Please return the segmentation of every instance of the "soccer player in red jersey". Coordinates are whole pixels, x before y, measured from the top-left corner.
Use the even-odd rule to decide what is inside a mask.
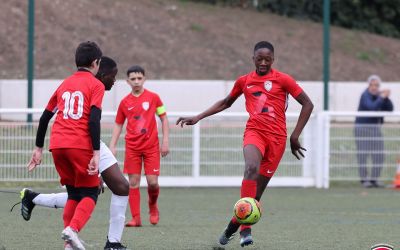
[[[107,237],[107,241],[103,250],[122,250],[127,248],[120,243],[125,223],[125,215],[129,191],[129,184],[119,168],[117,159],[115,157],[104,143],[100,141],[100,150],[99,171],[104,181],[112,192],[110,208],[110,212],[109,229]],[[37,205],[53,208],[64,208],[68,199],[68,195],[67,192],[46,194],[38,193],[26,188],[21,191],[21,215],[26,221],[30,220],[33,208]],[[111,90],[116,80],[116,76],[118,72],[117,64],[114,60],[106,56],[102,56],[98,73],[97,72],[96,78],[100,80],[104,85],[106,91]],[[65,249],[73,249],[66,246]],[[36,145],[39,147],[43,147],[43,145]]]
[[[168,133],[169,135],[168,121],[165,108],[159,96],[143,87],[145,80],[145,72],[143,68],[139,66],[131,66],[127,72],[127,82],[130,86],[132,90],[127,96],[122,99],[118,108],[115,124],[110,145],[110,149],[115,155],[117,142],[121,133],[124,122],[127,120],[127,124],[125,140],[125,150],[124,173],[128,174],[130,186],[129,197],[129,202],[132,216],[132,220],[125,225],[128,227],[137,227],[142,225],[140,214],[140,192],[139,188],[140,184],[142,165],[144,165],[144,171],[146,176],[148,187],[148,200],[150,219],[151,224],[156,225],[159,220],[159,212],[157,202],[159,191],[158,177],[160,173],[160,156],[165,157],[169,152]],[[155,115],[159,116],[162,126],[163,139],[160,151],[158,133]]]
[[[56,169],[60,176],[60,183],[66,186],[68,194],[68,199],[63,212],[64,229],[62,233],[62,238],[67,244],[71,244],[74,249],[85,249],[78,237],[77,233],[82,229],[89,219],[95,207],[98,195],[99,177],[98,178],[99,160],[101,105],[105,90],[104,86],[95,76],[99,69],[102,52],[96,43],[90,41],[81,43],[76,50],[75,60],[78,71],[64,80],[51,97],[45,110],[40,118],[36,141],[37,148],[35,148],[28,166],[29,171],[33,170],[41,161],[44,139],[48,124],[53,114],[57,114],[52,128],[49,148],[52,154]]]
[[[262,40],[256,44],[254,48],[253,60],[255,65],[255,70],[237,79],[231,92],[226,98],[219,101],[205,111],[194,117],[182,117],[177,120],[177,124],[184,125],[192,125],[204,118],[229,108],[240,95],[244,94],[246,101],[246,107],[249,117],[244,134],[243,149],[245,164],[244,177],[241,188],[241,197],[252,197],[259,200],[277,168],[285,150],[287,133],[285,112],[287,108],[288,94],[295,98],[302,106],[298,121],[290,137],[290,143],[292,154],[299,160],[305,150],[300,144],[299,137],[310,116],[313,109],[313,104],[307,95],[291,76],[272,68],[274,60],[274,48],[272,44]],[[235,218],[232,218],[219,240],[220,244],[225,245],[232,239],[235,232],[239,229],[240,225]],[[242,247],[253,243],[250,226],[242,226],[240,232],[240,243]]]

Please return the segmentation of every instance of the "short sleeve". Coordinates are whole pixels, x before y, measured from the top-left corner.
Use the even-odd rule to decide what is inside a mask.
[[[156,110],[156,114],[160,117],[166,115],[166,109],[159,96],[157,95],[155,96]]]
[[[57,91],[55,91],[51,97],[46,107],[47,110],[52,112],[55,113],[57,112]]]
[[[100,109],[101,109],[102,105],[102,101],[104,96],[105,90],[105,88],[103,84],[94,84],[94,86],[92,90],[90,102],[90,107],[95,106]]]
[[[243,87],[245,83],[246,76],[242,76],[237,79],[229,95],[232,97],[237,98],[243,93]]]
[[[303,91],[303,90],[298,84],[295,80],[295,79],[288,75],[285,75],[284,81],[284,87],[287,92],[294,98],[297,98]]]
[[[124,111],[124,106],[123,101],[121,101],[117,111],[116,120],[115,118],[115,123],[120,124],[124,124],[126,117],[126,115]]]

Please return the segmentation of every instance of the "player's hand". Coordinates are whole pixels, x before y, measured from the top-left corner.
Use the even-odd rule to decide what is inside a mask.
[[[32,155],[32,156],[27,166],[29,172],[35,169],[37,165],[41,165],[42,155],[43,148],[40,148],[36,147],[33,152]]]
[[[161,156],[164,157],[168,155],[169,153],[169,146],[168,142],[163,142],[161,148]]]
[[[194,117],[179,117],[176,123],[176,125],[180,125],[182,127],[185,125],[192,125],[196,124],[199,120],[200,119],[196,116],[192,116]]]
[[[100,179],[100,183],[98,189],[98,195],[101,195],[99,194],[104,193],[104,182],[101,176],[98,178]]]
[[[98,174],[99,166],[99,160],[100,156],[99,154],[99,150],[95,150],[97,151],[94,151],[93,156],[89,163],[87,172],[88,172],[89,175],[96,175]]]
[[[306,149],[302,147],[299,141],[297,136],[293,136],[293,134],[290,138],[290,145],[292,154],[299,160],[300,160],[302,156],[303,158],[305,157],[303,151],[307,151]]]

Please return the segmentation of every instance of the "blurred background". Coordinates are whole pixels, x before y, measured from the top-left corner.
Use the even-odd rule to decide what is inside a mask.
[[[0,224],[5,226],[0,236],[0,249],[57,249],[61,247],[59,236],[61,211],[35,208],[33,219],[27,223],[8,211],[10,203],[20,201],[19,190],[26,186],[38,188],[40,192],[62,192],[50,153],[46,150],[41,166],[29,174],[25,169],[35,143],[38,120],[51,95],[63,79],[75,71],[74,54],[78,43],[89,40],[97,42],[105,55],[117,60],[119,71],[115,87],[104,96],[102,120],[102,139],[107,145],[110,140],[117,107],[130,90],[125,81],[127,68],[137,63],[145,68],[147,79],[145,87],[159,94],[167,109],[170,125],[170,154],[161,161],[160,184],[162,188],[160,199],[161,221],[157,227],[149,227],[145,218],[143,228],[126,231],[122,241],[137,249],[219,249],[214,243],[232,212],[231,208],[238,198],[243,172],[242,140],[247,117],[243,95],[229,110],[203,120],[194,126],[181,128],[174,125],[178,117],[197,114],[230,92],[236,78],[254,69],[252,60],[254,44],[261,40],[270,41],[275,47],[275,68],[293,76],[310,97],[316,107],[300,139],[307,151],[305,158],[299,161],[293,157],[288,142],[284,156],[270,186],[283,188],[269,188],[263,198],[263,220],[254,227],[255,249],[371,249],[372,245],[382,242],[399,246],[400,130],[400,0],[192,0],[1,0],[0,11],[0,179],[1,211]],[[81,234],[92,250],[102,248],[107,229],[110,192],[106,192],[99,201],[89,227]],[[295,126],[301,106],[290,97],[287,113],[288,134]],[[122,168],[124,160],[124,139],[120,138],[117,150],[117,158]],[[147,196],[142,194],[142,205],[146,206]],[[234,241],[228,249],[240,249]],[[141,185],[146,187],[146,181],[142,179]],[[45,149],[49,142],[49,130]]]

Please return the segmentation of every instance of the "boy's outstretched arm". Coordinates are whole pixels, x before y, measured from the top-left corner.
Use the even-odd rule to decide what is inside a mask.
[[[164,115],[160,117],[160,118],[162,125],[162,133],[163,135],[161,147],[161,156],[164,157],[168,155],[169,151],[169,125],[167,115]]]
[[[180,125],[179,124],[183,127],[183,125],[193,125],[197,123],[200,120],[204,118],[220,112],[230,107],[236,101],[237,97],[233,97],[229,94],[227,97],[223,99],[218,101],[208,109],[201,113],[196,116],[190,117],[179,117],[176,123],[176,125]]]
[[[109,146],[110,151],[115,155],[116,155],[116,146],[122,130],[123,124],[119,124],[115,123],[112,134],[112,137]]]
[[[290,143],[292,154],[299,160],[300,160],[300,156],[304,157],[302,150],[305,151],[307,150],[301,146],[299,141],[299,137],[303,129],[307,123],[314,107],[313,103],[312,102],[306,93],[303,91],[296,99],[302,106],[302,108],[296,125],[290,137]]]

